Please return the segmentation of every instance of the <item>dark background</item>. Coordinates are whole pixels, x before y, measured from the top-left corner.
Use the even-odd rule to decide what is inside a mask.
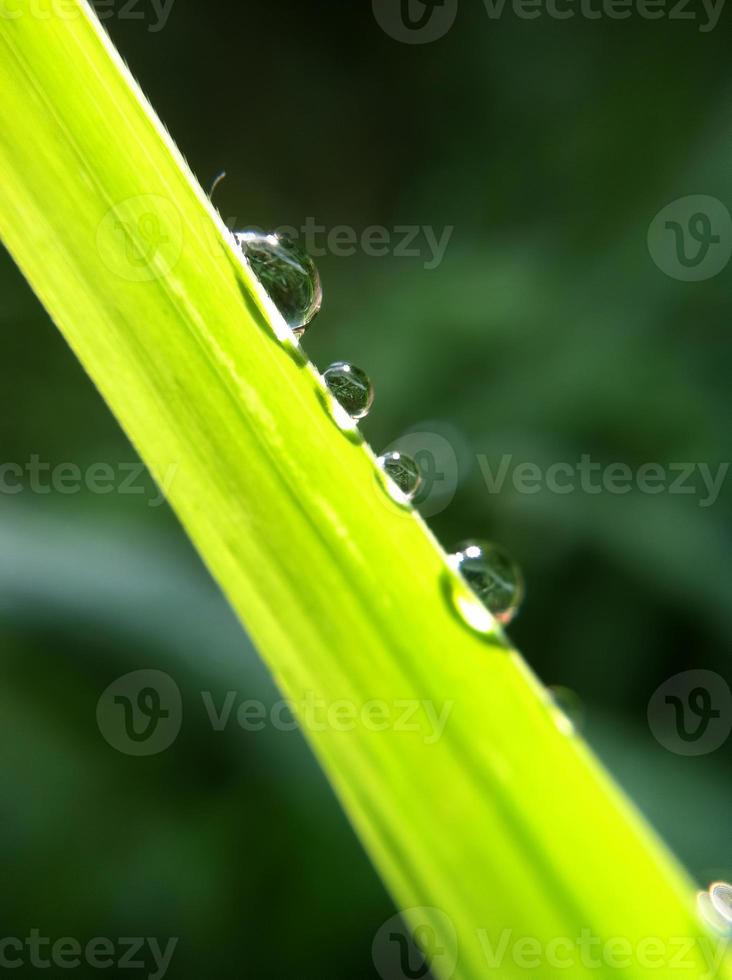
[[[422,258],[325,255],[320,261],[325,303],[304,344],[318,366],[348,358],[370,371],[378,398],[363,431],[378,451],[411,427],[448,434],[460,460],[460,484],[452,504],[429,521],[446,548],[472,534],[502,540],[524,567],[528,599],[510,633],[545,683],[573,687],[584,704],[587,737],[700,882],[732,874],[730,745],[692,759],[677,755],[654,740],[645,717],[650,696],[670,675],[697,667],[729,677],[729,493],[703,508],[698,494],[550,494],[488,493],[475,454],[547,464],[588,454],[601,463],[705,462],[714,468],[729,456],[730,270],[697,284],[668,277],[653,262],[645,238],[659,209],[688,194],[707,194],[732,207],[728,15],[706,34],[694,20],[520,19],[509,9],[492,21],[478,0],[462,0],[454,28],[434,43],[409,47],[384,34],[367,3],[268,0],[209,4],[177,0],[162,31],[146,2],[144,20],[109,19],[105,25],[203,184],[224,168],[230,173],[215,202],[241,226],[301,225],[309,216],[326,226],[454,225],[444,262],[428,271]],[[211,729],[200,693],[277,701],[272,684],[168,509],[150,507],[147,494],[0,494],[1,839],[0,933],[4,936],[132,936],[181,937],[168,977],[375,977],[369,949],[375,931],[395,911],[298,733]],[[0,461],[120,465],[136,455],[6,254],[0,258]],[[141,667],[165,670],[183,692],[184,725],[173,747],[140,760],[114,751],[94,721],[97,700],[114,678]]]

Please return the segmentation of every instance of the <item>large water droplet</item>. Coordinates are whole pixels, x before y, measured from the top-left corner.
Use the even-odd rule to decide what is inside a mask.
[[[512,621],[518,611],[524,595],[523,577],[517,565],[504,549],[493,543],[481,540],[471,540],[459,546],[452,559],[454,565],[478,597],[499,622],[506,625]]]
[[[235,233],[234,237],[249,265],[288,325],[298,337],[304,333],[308,325],[320,310],[322,302],[322,288],[319,274],[314,262],[295,242],[283,235],[247,231]]]
[[[712,906],[719,915],[730,925],[732,925],[732,885],[725,882],[716,882],[711,885],[709,892]]]
[[[392,451],[380,456],[378,460],[379,465],[393,482],[404,497],[411,501],[419,491],[422,481],[419,467],[412,457],[399,451]]]
[[[333,395],[346,412],[354,419],[364,418],[368,413],[374,400],[374,390],[369,378],[363,370],[346,362],[337,362],[328,367],[323,375],[326,384]]]

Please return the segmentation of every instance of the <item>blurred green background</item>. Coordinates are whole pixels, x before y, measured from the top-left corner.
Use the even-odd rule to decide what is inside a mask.
[[[695,494],[518,493],[509,479],[500,493],[489,493],[477,457],[496,468],[503,454],[542,466],[590,455],[599,463],[704,462],[714,469],[728,458],[731,274],[688,283],[665,275],[648,252],[647,227],[660,209],[684,195],[705,193],[732,207],[727,11],[714,31],[700,32],[698,20],[520,19],[509,9],[492,21],[479,1],[462,0],[455,25],[445,37],[425,45],[400,44],[378,27],[369,4],[299,0],[205,4],[177,0],[162,30],[149,3],[137,5],[144,19],[108,18],[106,27],[203,184],[227,169],[215,203],[239,227],[301,226],[308,218],[327,228],[415,225],[455,229],[436,269],[421,235],[418,256],[318,256],[326,302],[303,344],[317,365],[350,358],[374,378],[378,400],[363,430],[377,451],[410,430],[440,434],[455,449],[459,479],[453,500],[428,520],[446,547],[473,535],[498,539],[521,561],[528,584],[527,601],[510,633],[544,682],[571,686],[584,702],[586,737],[700,882],[732,875],[730,740],[713,752],[688,759],[656,741],[645,719],[649,698],[669,676],[697,667],[730,676],[729,492],[704,508],[702,486]],[[149,506],[156,493],[147,479],[143,492],[0,494],[1,838],[6,883],[0,894],[2,936],[132,936],[181,937],[168,977],[375,977],[370,950],[375,931],[395,911],[298,732],[213,729],[201,697],[279,700],[267,674],[167,508]],[[135,453],[5,253],[0,258],[1,463],[134,463]],[[114,678],[145,667],[173,676],[183,697],[183,728],[172,748],[149,758],[126,757],[105,742],[95,721],[97,700]]]

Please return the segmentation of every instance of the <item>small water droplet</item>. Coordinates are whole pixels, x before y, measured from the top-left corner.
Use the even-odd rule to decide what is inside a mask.
[[[253,272],[262,285],[288,325],[298,337],[302,336],[309,324],[319,311],[322,304],[322,288],[319,274],[314,262],[295,242],[283,235],[246,231],[233,234],[235,240]]]
[[[707,890],[697,892],[697,908],[701,919],[704,924],[718,935],[725,936],[729,936],[732,929],[732,924],[719,914],[712,903],[710,892]]]
[[[378,460],[379,465],[398,489],[402,496],[411,501],[417,494],[422,483],[422,479],[418,465],[410,455],[397,451],[392,451],[380,456]]]
[[[374,390],[370,380],[364,371],[357,367],[346,362],[337,362],[328,367],[323,375],[324,380],[330,391],[350,417],[354,419],[362,419],[367,415],[372,405],[374,397]]]
[[[715,882],[710,887],[709,892],[711,903],[715,911],[724,919],[728,926],[732,926],[732,885],[725,882]]]
[[[493,543],[481,540],[471,540],[459,546],[452,558],[454,566],[486,607],[501,624],[506,625],[512,621],[518,611],[524,595],[524,588],[522,575],[517,565],[504,549]]]
[[[558,685],[548,687],[548,692],[553,703],[555,709],[561,716],[564,722],[562,727],[573,732],[581,731],[584,724],[584,706],[578,694],[570,688]]]

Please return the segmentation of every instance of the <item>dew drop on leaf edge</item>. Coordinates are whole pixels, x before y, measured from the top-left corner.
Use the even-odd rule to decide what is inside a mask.
[[[580,732],[584,726],[584,705],[578,694],[570,688],[560,685],[551,685],[547,690],[554,709],[565,722],[559,727],[574,732]]]
[[[725,882],[715,882],[710,887],[709,892],[711,903],[714,909],[725,921],[730,926],[732,926],[732,885]]]
[[[277,233],[267,234],[255,231],[236,232],[234,238],[251,269],[288,325],[298,337],[302,336],[310,323],[320,310],[322,303],[322,289],[320,277],[315,262],[292,240]]]
[[[483,604],[502,625],[508,625],[515,617],[523,600],[524,592],[523,576],[518,566],[507,552],[500,546],[486,540],[470,540],[459,545],[452,557],[453,565]]]
[[[361,369],[347,362],[336,362],[328,367],[323,374],[324,380],[331,393],[341,406],[352,419],[362,419],[368,414],[374,399],[374,391],[373,386],[367,374]]]
[[[412,457],[399,451],[393,451],[381,455],[378,459],[378,464],[396,486],[402,495],[408,500],[413,500],[419,491],[422,483],[422,479],[418,465]]]

